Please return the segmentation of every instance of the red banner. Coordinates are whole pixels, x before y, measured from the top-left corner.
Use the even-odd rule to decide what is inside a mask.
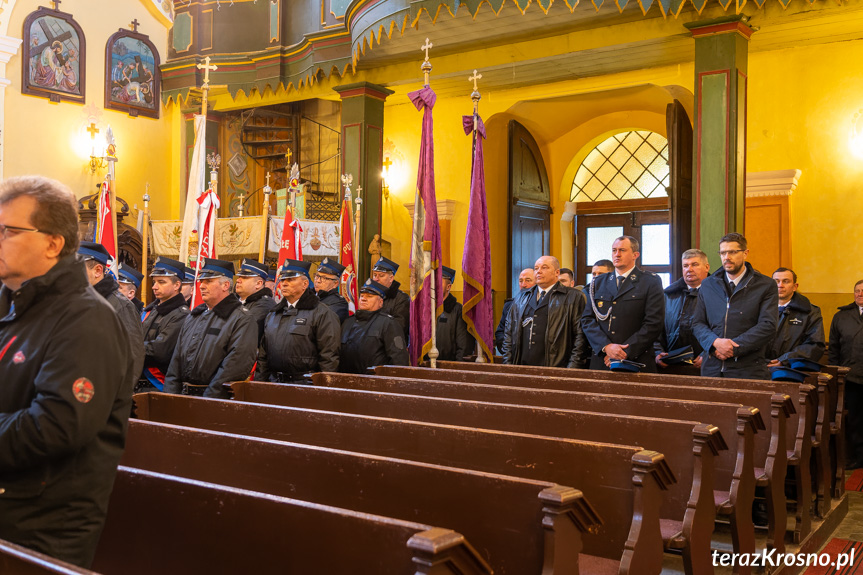
[[[284,225],[283,227],[278,259],[278,267],[280,270],[286,259],[291,259],[301,261],[303,257],[302,250],[301,234],[302,230],[299,220],[294,219],[290,206],[286,206]]]
[[[100,189],[99,202],[97,220],[97,228],[95,241],[103,245],[111,256],[113,261],[110,264],[110,269],[116,279],[117,277],[117,249],[116,244],[117,240],[114,228],[111,203],[110,184],[108,179],[106,178]]]
[[[341,235],[340,264],[346,267],[342,274],[340,287],[342,295],[348,303],[349,308],[349,312],[352,316],[357,307],[357,275],[354,269],[353,237],[351,208],[350,201],[346,198],[343,203],[341,214]]]

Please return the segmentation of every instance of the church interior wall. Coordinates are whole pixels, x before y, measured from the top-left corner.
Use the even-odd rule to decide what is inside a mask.
[[[6,77],[13,81],[5,92],[5,124],[4,177],[31,174],[41,174],[61,181],[68,185],[79,198],[97,192],[96,187],[104,178],[104,169],[92,174],[89,168],[90,136],[86,129],[92,121],[100,131],[96,140],[102,143],[109,124],[114,132],[119,160],[116,166],[117,192],[120,197],[142,209],[146,182],[150,184],[150,195],[160,200],[151,203],[152,218],[168,218],[174,215],[173,208],[161,199],[172,194],[175,184],[172,178],[172,113],[163,106],[160,118],[132,117],[125,113],[104,109],[105,48],[108,38],[120,29],[129,29],[129,22],[136,19],[140,22],[139,31],[149,36],[163,58],[169,32],[140,1],[89,0],[85,2],[66,0],[60,6],[61,11],[71,13],[82,28],[86,39],[86,96],[84,105],[67,102],[55,104],[44,98],[21,94],[22,49],[7,64]],[[10,17],[8,32],[10,36],[21,37],[24,18],[46,2],[39,0],[18,0]]]

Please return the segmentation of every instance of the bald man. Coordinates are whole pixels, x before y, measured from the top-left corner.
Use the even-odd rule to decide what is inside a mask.
[[[514,298],[507,298],[504,302],[503,309],[500,321],[495,332],[495,345],[499,353],[502,353],[504,336],[508,314]],[[526,268],[520,272],[518,281],[519,283],[519,293],[531,288],[535,283],[534,270],[531,268]]]
[[[580,318],[586,303],[580,290],[562,286],[559,281],[560,271],[560,262],[554,256],[541,256],[534,265],[535,285],[529,289],[521,292],[514,300],[510,309],[504,336],[503,351],[504,364],[558,367],[580,367],[585,346],[585,341],[580,325]]]

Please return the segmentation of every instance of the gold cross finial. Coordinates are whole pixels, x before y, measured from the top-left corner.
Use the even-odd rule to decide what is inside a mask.
[[[269,187],[270,187],[270,180],[271,176],[269,172],[267,172],[266,175],[266,186]]]
[[[289,148],[286,153],[285,156],[285,157],[287,161],[286,166],[290,165],[290,161],[292,156],[292,150]]]
[[[477,81],[482,78],[482,74],[478,74],[477,70],[475,69],[472,76],[467,79],[470,79],[468,80],[473,82],[473,87],[474,91],[478,91]]]
[[[425,51],[425,61],[429,61],[428,50],[433,47],[433,45],[427,37],[424,45],[420,48]]]
[[[95,139],[96,134],[97,134],[101,131],[96,127],[95,123],[91,123],[87,130],[91,135],[91,139]]]
[[[203,86],[208,86],[209,82],[209,71],[215,71],[219,68],[215,65],[210,65],[210,58],[208,55],[204,60],[204,64],[197,64],[197,68],[205,71],[205,74],[203,82]]]

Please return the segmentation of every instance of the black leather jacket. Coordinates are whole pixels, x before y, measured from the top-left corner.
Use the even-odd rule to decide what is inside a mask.
[[[468,334],[467,325],[462,316],[463,307],[451,293],[444,301],[443,310],[437,321],[436,343],[439,353],[438,359],[444,361],[463,361],[465,356],[475,353],[475,339]]]
[[[275,307],[276,303],[273,298],[273,291],[268,288],[263,288],[249,296],[243,303],[244,306],[254,318],[258,327],[258,333],[259,341],[262,336],[264,331],[264,322],[269,312]]]
[[[133,389],[143,368],[144,362],[143,331],[139,314],[132,301],[119,291],[119,285],[111,275],[105,275],[102,280],[93,286],[98,293],[108,302],[117,314],[126,332],[126,338],[128,342],[130,354],[133,359],[133,373],[128,385]]]
[[[850,304],[839,307],[832,320],[830,332],[828,357],[830,365],[837,365],[849,367],[851,371],[847,374],[846,379],[851,382],[863,385],[863,320],[859,312],[859,307],[853,302]]]
[[[157,299],[145,308],[143,322],[144,334],[145,370],[156,370],[157,374],[152,374],[163,381],[168,369],[177,344],[181,328],[190,311],[182,294],[177,294],[161,304]]]
[[[410,325],[409,319],[410,315],[410,296],[400,290],[400,282],[394,281],[391,285],[386,294],[381,311],[386,314],[392,316],[399,324],[403,330],[405,341],[408,341]]]
[[[803,358],[818,362],[824,354],[825,348],[825,339],[822,316],[819,307],[815,306],[802,294],[795,292],[783,312],[779,315],[777,332],[768,352],[767,360],[777,359],[787,365],[790,358]]]
[[[373,311],[359,310],[342,324],[339,370],[346,373],[366,374],[367,368],[379,365],[401,365],[406,366],[410,363],[405,339],[397,321],[381,310]]]
[[[334,288],[333,290],[327,291],[322,290],[316,293],[321,302],[328,306],[337,316],[340,323],[347,319],[349,315],[348,303],[340,293],[338,288]]]

